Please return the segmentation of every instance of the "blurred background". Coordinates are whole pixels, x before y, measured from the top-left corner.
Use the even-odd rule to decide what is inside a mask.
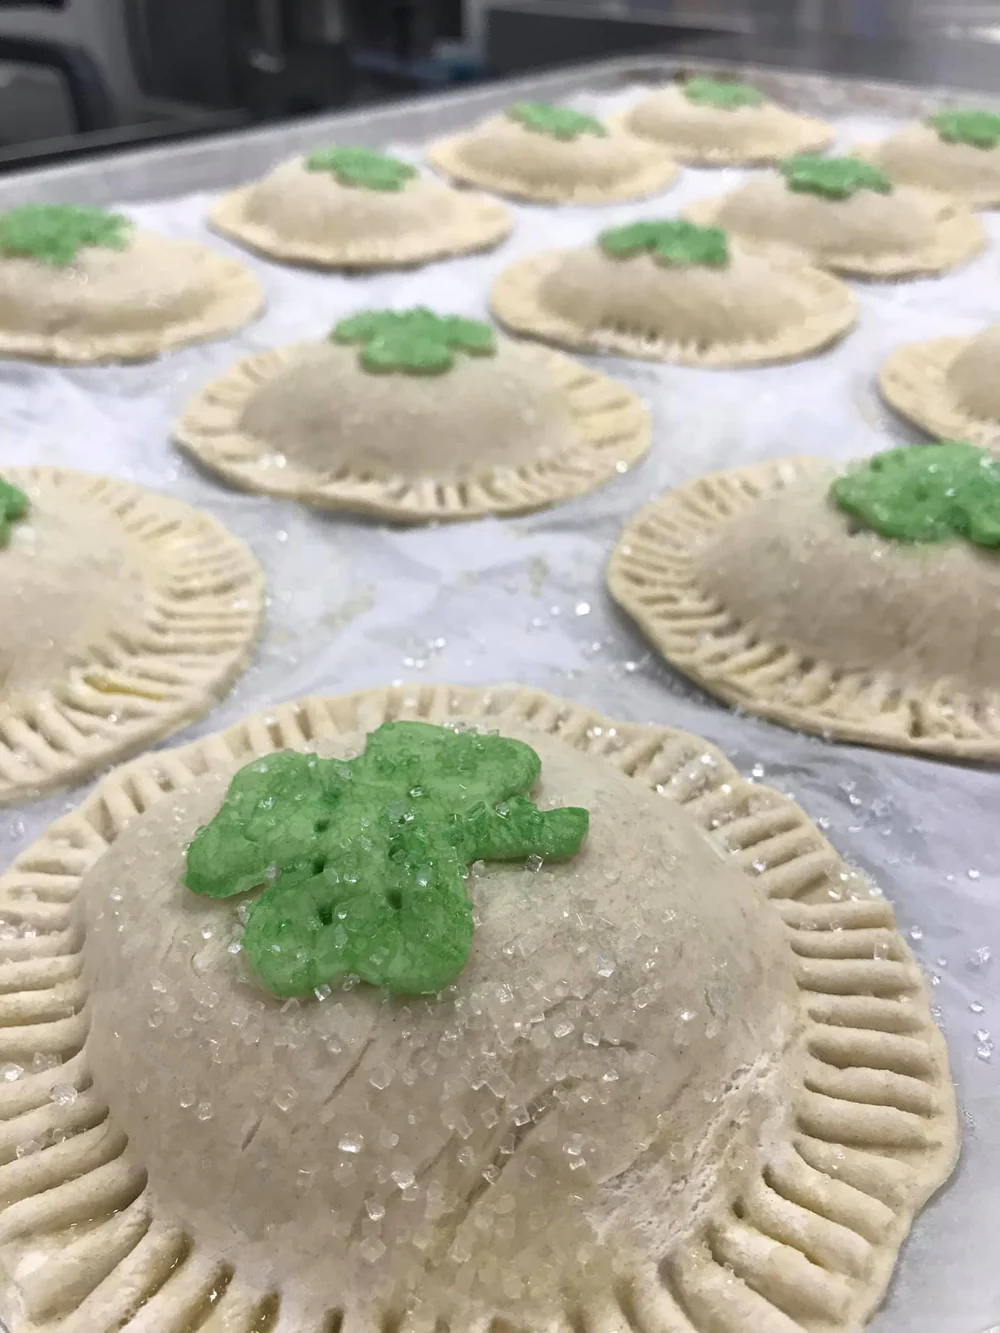
[[[196,0],[0,0],[0,171],[91,152],[393,98],[542,67],[623,54],[689,54],[982,89],[1000,86],[1000,3],[966,3],[956,0],[538,0]]]

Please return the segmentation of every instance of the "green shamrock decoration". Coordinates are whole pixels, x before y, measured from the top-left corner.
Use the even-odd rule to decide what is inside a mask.
[[[707,77],[695,77],[684,82],[682,90],[686,98],[695,104],[706,105],[717,109],[732,111],[747,107],[757,107],[763,104],[765,100],[762,94],[751,86],[731,80],[718,80]]]
[[[649,253],[660,265],[703,266],[717,268],[725,267],[729,261],[729,250],[725,232],[717,228],[703,227],[684,221],[642,221],[604,231],[597,237],[600,248],[611,258],[628,259],[642,253]]]
[[[526,130],[565,141],[573,140],[585,134],[602,137],[606,135],[606,129],[598,120],[568,108],[556,106],[548,103],[531,101],[519,101],[507,109],[507,117],[521,124]]]
[[[241,949],[264,988],[278,996],[302,995],[352,976],[399,994],[434,994],[455,979],[467,961],[473,934],[472,910],[463,884],[468,865],[478,860],[566,859],[577,853],[588,830],[589,814],[579,807],[541,811],[525,796],[540,773],[540,759],[530,747],[518,741],[413,722],[386,723],[369,735],[364,754],[344,762],[285,750],[250,763],[236,774],[220,809],[209,825],[199,829],[187,851],[186,885],[197,894],[219,899],[262,887],[247,916]]]
[[[24,492],[0,477],[0,550],[9,543],[13,523],[25,517],[29,508],[28,498]]]
[[[345,146],[341,147],[334,146],[315,151],[305,158],[306,169],[313,172],[328,171],[344,186],[383,192],[400,192],[411,179],[418,175],[417,169],[405,162],[365,148]]]
[[[893,189],[892,183],[884,173],[871,164],[852,157],[825,157],[814,154],[800,154],[778,163],[778,167],[790,190],[818,195],[831,200],[845,200],[865,189],[882,194],[890,194]]]
[[[128,233],[132,225],[126,217],[96,208],[67,205],[28,204],[15,207],[0,215],[0,252],[8,256],[30,258],[54,267],[66,267],[72,263],[81,249],[93,246],[117,250],[124,250],[128,244]]]
[[[963,144],[984,150],[994,149],[1000,142],[1000,114],[983,110],[946,109],[928,116],[926,123],[935,130],[942,141],[952,144]]]
[[[939,444],[917,445],[881,452],[833,482],[830,494],[837,505],[859,523],[884,536],[912,543],[936,542],[962,537],[979,546],[1000,548],[1000,460],[967,443],[947,440]]]
[[[456,316],[440,316],[423,306],[404,311],[366,311],[343,320],[336,325],[330,337],[338,343],[360,343],[359,362],[364,369],[373,373],[405,373],[417,375],[440,375],[453,367],[458,351],[473,356],[493,355],[497,349],[493,330],[484,323]]]

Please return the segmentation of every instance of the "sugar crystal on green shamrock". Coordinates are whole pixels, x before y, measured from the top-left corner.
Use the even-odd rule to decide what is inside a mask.
[[[605,127],[595,118],[568,108],[556,106],[548,103],[531,101],[522,101],[514,104],[507,110],[507,117],[521,124],[528,131],[567,141],[586,135],[602,137],[606,135]]]
[[[717,109],[734,111],[743,108],[761,106],[765,100],[762,94],[750,85],[728,80],[718,80],[707,77],[695,77],[684,82],[682,90],[686,98],[693,103],[710,106]]]
[[[334,146],[314,151],[305,158],[305,167],[312,172],[329,172],[343,186],[382,192],[398,192],[418,174],[414,167],[405,162],[366,148],[346,146]]]
[[[966,109],[945,109],[930,115],[925,122],[935,130],[942,141],[951,144],[961,144],[984,150],[990,150],[1000,145],[1000,114],[984,110]]]
[[[68,267],[83,248],[92,247],[120,250],[126,249],[131,222],[126,217],[96,208],[61,204],[25,204],[10,209],[0,215],[0,252],[9,256],[33,259],[53,267]]]
[[[864,190],[887,195],[894,190],[890,179],[874,165],[852,157],[825,157],[815,154],[800,154],[778,162],[778,169],[784,177],[788,189],[802,193],[810,193],[832,200],[845,200]]]
[[[329,760],[295,752],[281,752],[250,763],[237,773],[214,820],[198,831],[188,849],[185,884],[195,893],[219,899],[261,888],[247,915],[241,950],[263,986],[274,995],[298,995],[354,977],[400,994],[435,993],[455,979],[467,960],[473,937],[472,909],[463,885],[468,866],[477,861],[562,860],[577,854],[588,829],[588,812],[572,807],[541,811],[526,797],[542,768],[537,754],[520,741],[413,722],[385,723],[369,735],[364,753],[351,760]]]
[[[725,267],[729,261],[728,243],[725,232],[718,228],[698,226],[687,221],[674,220],[670,221],[642,221],[602,231],[597,239],[601,248],[610,258],[627,259],[648,252],[657,263],[666,266],[701,266],[718,268]]]
[[[830,490],[834,502],[856,522],[884,536],[911,543],[938,542],[962,537],[978,546],[1000,548],[1000,460],[965,442],[947,441],[939,444],[917,445],[884,451],[834,481]]]
[[[340,321],[330,335],[335,342],[360,344],[359,362],[363,369],[373,373],[406,373],[416,375],[438,375],[452,368],[458,353],[473,356],[491,355],[497,350],[493,331],[487,324],[456,316],[439,316],[427,308],[420,307],[405,311],[365,311]]]
[[[13,523],[22,519],[27,515],[29,508],[28,496],[21,490],[0,476],[0,549],[9,543]]]

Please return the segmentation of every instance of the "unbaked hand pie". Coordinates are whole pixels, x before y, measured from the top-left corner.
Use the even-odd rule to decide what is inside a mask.
[[[639,198],[665,190],[675,179],[679,171],[664,149],[571,109],[538,102],[519,102],[468,132],[438,140],[426,151],[430,163],[455,179],[501,193],[538,202],[592,204]]]
[[[331,146],[282,163],[257,182],[219,197],[209,209],[209,222],[227,237],[275,259],[323,268],[369,268],[415,265],[450,256],[491,248],[504,239],[512,228],[509,212],[501,203],[484,195],[455,190],[422,176],[411,164],[370,150],[347,146]]]
[[[791,254],[762,254],[719,229],[674,220],[638,222],[600,232],[595,243],[578,249],[544,252],[518,262],[499,275],[490,294],[495,317],[514,330],[571,347],[692,365],[727,367],[790,360],[805,356],[838,339],[855,321],[855,299],[843,283]]]
[[[264,601],[263,575],[247,548],[213,519],[174,500],[120,481],[54,468],[6,468],[0,490],[0,805],[76,780],[176,730],[204,713],[243,669],[259,631]]]
[[[13,1332],[328,1333],[330,1329],[645,1328],[691,1333],[856,1333],[880,1301],[914,1213],[950,1172],[957,1150],[956,1100],[922,980],[879,889],[846,865],[789,798],[743,778],[712,745],[670,728],[621,724],[533,690],[418,686],[288,704],[178,750],[155,753],[111,774],[77,810],[57,821],[0,881],[4,1000],[20,1026],[8,1026],[0,1105],[6,1160],[0,1218],[0,1258],[8,1277],[1,1311]]]
[[[406,311],[366,311],[339,322],[328,340],[276,349],[245,359],[194,397],[175,427],[175,440],[206,466],[242,488],[290,497],[325,508],[349,510],[401,521],[453,520],[530,511],[591,490],[624,471],[646,452],[650,440],[647,414],[635,396],[605,376],[548,349],[496,337],[484,323],[418,308]]]
[[[928,116],[924,122],[911,125],[879,142],[857,145],[851,150],[876,164],[896,183],[945,192],[961,199],[974,208],[1000,207],[1000,113],[970,109],[945,109]]]
[[[31,203],[0,213],[0,355],[78,364],[145,359],[188,344],[228,334],[249,322],[259,312],[263,297],[256,279],[239,263],[200,244],[160,236],[135,228],[127,217],[95,208]]]
[[[748,165],[771,161],[800,152],[823,149],[833,142],[834,132],[825,122],[790,112],[770,100],[752,86],[731,80],[696,76],[649,95],[621,115],[617,122],[622,128],[646,140],[657,143],[680,162],[707,166]]]
[[[884,397],[900,414],[934,436],[960,438],[1000,453],[1000,385],[997,372],[1000,365],[1000,323],[994,323],[975,336],[940,338],[902,346],[889,356],[879,371],[878,384]]]
[[[983,249],[987,238],[980,222],[963,204],[929,191],[894,185],[880,169],[859,159],[802,155],[779,162],[777,171],[752,179],[728,195],[698,200],[685,211],[688,219],[702,225],[720,225],[747,241],[793,250],[816,264],[840,273],[885,279],[941,272],[967,260]]]
[[[668,661],[711,692],[735,705],[791,727],[849,741],[945,756],[997,761],[1000,748],[1000,462],[962,441],[889,450],[844,470],[812,458],[780,460],[698,478],[668,493],[628,521],[609,565],[608,588]]]

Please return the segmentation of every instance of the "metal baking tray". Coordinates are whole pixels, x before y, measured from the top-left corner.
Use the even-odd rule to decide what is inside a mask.
[[[517,680],[590,705],[613,717],[681,726],[719,743],[743,770],[793,794],[849,860],[869,870],[891,899],[928,980],[949,1045],[963,1113],[964,1147],[959,1170],[915,1225],[872,1333],[981,1333],[1000,1323],[1000,1265],[994,1262],[1000,1225],[1000,1045],[1000,877],[1000,777],[997,770],[915,759],[808,738],[731,713],[661,663],[604,593],[603,564],[624,520],[647,500],[696,473],[802,451],[844,459],[916,437],[879,403],[873,373],[891,346],[937,333],[971,332],[996,315],[1000,218],[985,217],[994,246],[965,270],[937,279],[883,286],[854,284],[862,307],[858,330],[830,353],[791,366],[735,372],[700,371],[610,358],[584,358],[634,388],[654,412],[654,447],[644,464],[594,494],[525,518],[432,528],[396,529],[226,490],[172,450],[168,425],[191,392],[237,358],[268,346],[323,335],[338,317],[365,304],[432,304],[483,318],[490,279],[515,258],[552,245],[583,243],[601,226],[642,216],[670,215],[698,195],[732,187],[741,172],[686,170],[678,187],[658,200],[597,210],[512,205],[517,224],[511,240],[495,252],[393,274],[344,277],[287,269],[243,254],[265,285],[269,306],[261,322],[223,342],[192,348],[147,365],[73,370],[0,362],[0,466],[35,462],[110,472],[171,493],[212,512],[250,543],[266,568],[271,592],[268,626],[255,664],[225,702],[178,740],[202,734],[282,699],[407,679],[484,683]],[[30,200],[118,204],[148,225],[243,255],[204,228],[207,196],[258,175],[283,157],[331,139],[418,154],[422,141],[467,125],[518,98],[565,99],[603,111],[684,69],[718,69],[712,60],[623,59],[364,111],[332,115],[6,177],[0,181],[0,208]],[[725,64],[792,107],[838,120],[846,141],[878,135],[955,95],[935,90]],[[81,793],[72,791],[0,812],[0,867]]]

